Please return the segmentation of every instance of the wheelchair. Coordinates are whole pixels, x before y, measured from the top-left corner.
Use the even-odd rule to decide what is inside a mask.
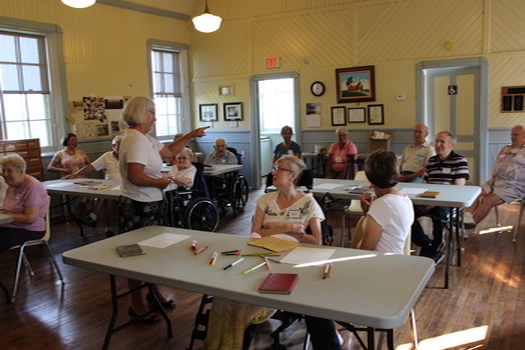
[[[171,191],[167,194],[168,198],[169,216],[170,226],[202,231],[215,232],[218,226],[220,218],[219,210],[215,202],[210,198],[203,172],[203,164],[194,162],[193,164],[197,169],[194,181],[194,186],[189,190],[179,187],[177,190]]]
[[[214,195],[213,198],[216,202],[221,212],[224,214],[228,207],[232,209],[234,216],[239,212],[243,211],[248,201],[249,195],[249,186],[247,181],[243,174],[242,174],[237,171],[229,173],[226,178],[216,177],[210,178],[210,186],[213,186],[213,191]],[[228,150],[236,155],[239,165],[242,165],[242,157],[235,148],[227,147]]]

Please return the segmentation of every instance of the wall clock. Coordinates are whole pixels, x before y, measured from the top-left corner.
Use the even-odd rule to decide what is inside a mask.
[[[312,84],[310,88],[311,92],[314,96],[320,96],[324,94],[325,90],[325,86],[322,82],[318,81],[317,81],[313,83]]]

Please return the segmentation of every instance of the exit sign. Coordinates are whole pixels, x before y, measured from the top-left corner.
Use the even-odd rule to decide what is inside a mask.
[[[268,68],[279,68],[281,67],[280,58],[278,57],[272,57],[270,58],[266,58],[265,61],[265,67]]]

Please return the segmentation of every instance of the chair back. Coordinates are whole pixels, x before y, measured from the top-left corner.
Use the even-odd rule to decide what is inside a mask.
[[[351,201],[350,205],[346,211],[348,213],[363,213],[360,202],[359,200],[351,200]],[[364,171],[358,171],[355,175],[354,180],[359,180],[366,181],[368,180],[366,176]]]
[[[211,198],[210,192],[204,175],[204,164],[200,162],[192,162],[192,164],[196,167],[197,171],[195,175],[194,182],[192,189],[192,192],[198,192],[198,195],[200,195],[204,196],[208,198]]]
[[[231,147],[227,147],[227,150],[234,154],[236,156],[237,160],[237,164],[239,165],[243,165],[242,158],[242,156],[238,153],[236,149]]]
[[[51,236],[50,221],[50,212],[51,196],[48,196],[47,198],[48,200],[46,206],[46,213],[44,218],[45,224],[45,233],[42,239],[46,241],[49,241]]]
[[[363,236],[363,224],[365,217],[366,216],[362,216],[358,221],[352,237],[350,248],[357,249],[359,249]],[[405,241],[405,243],[403,251],[404,255],[410,255],[411,251],[411,237],[410,232],[409,232]]]
[[[354,179],[355,175],[357,171],[357,166],[356,159],[357,155],[353,154],[349,154],[351,155],[348,155],[348,161],[345,166],[344,173],[342,176],[342,179]]]

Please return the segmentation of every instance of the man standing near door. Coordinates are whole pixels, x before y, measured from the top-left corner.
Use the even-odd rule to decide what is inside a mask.
[[[427,143],[426,139],[429,133],[427,125],[420,124],[415,126],[414,131],[414,144],[407,146],[403,152],[401,160],[401,174],[399,178],[400,182],[420,183],[425,172],[425,168],[430,158],[435,155],[434,148]]]

